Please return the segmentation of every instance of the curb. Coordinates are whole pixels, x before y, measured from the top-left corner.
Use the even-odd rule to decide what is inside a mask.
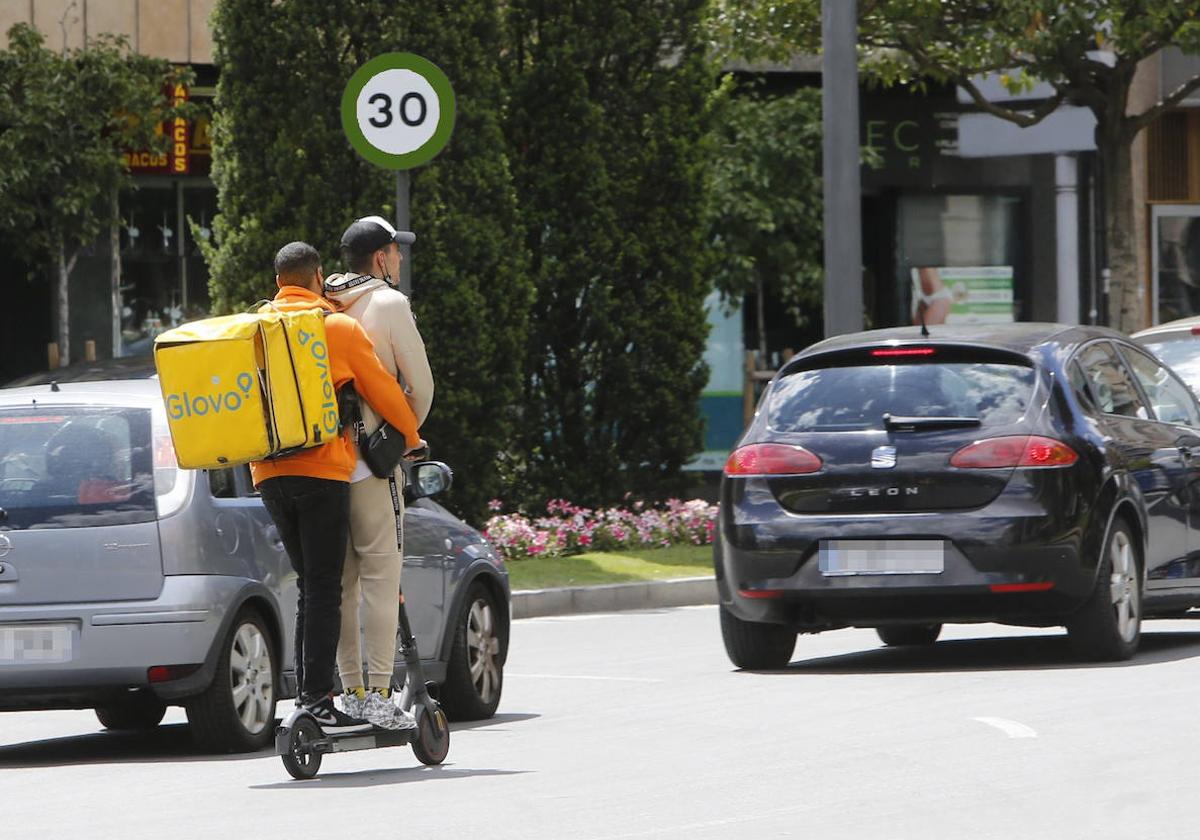
[[[717,604],[717,590],[714,577],[687,578],[590,586],[514,591],[511,600],[511,618],[517,619],[546,616],[713,604]]]

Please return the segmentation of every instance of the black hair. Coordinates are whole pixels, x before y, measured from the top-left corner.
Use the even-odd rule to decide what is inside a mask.
[[[309,276],[319,269],[321,265],[320,255],[315,248],[305,242],[295,241],[285,245],[277,252],[274,262],[275,273],[280,276]]]
[[[373,263],[373,258],[376,251],[374,250],[364,253],[356,253],[347,247],[343,246],[342,251],[343,261],[348,269],[355,274],[371,274],[374,268]]]

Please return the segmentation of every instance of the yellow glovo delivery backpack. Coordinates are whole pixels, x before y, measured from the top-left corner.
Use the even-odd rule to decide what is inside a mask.
[[[216,468],[262,460],[325,443],[339,432],[337,397],[332,379],[322,310],[285,311],[268,309],[260,312],[217,317],[186,324],[162,333],[155,339],[154,356],[178,463],[183,468]]]

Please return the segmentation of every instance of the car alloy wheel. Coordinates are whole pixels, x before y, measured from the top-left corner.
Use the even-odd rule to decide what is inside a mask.
[[[1140,624],[1140,599],[1138,595],[1138,566],[1134,557],[1134,551],[1129,536],[1124,531],[1118,530],[1113,535],[1110,547],[1110,558],[1111,572],[1110,591],[1118,633],[1125,642],[1132,642],[1138,635]]]
[[[248,732],[256,735],[273,722],[275,705],[273,671],[269,642],[257,625],[248,622],[241,625],[233,637],[230,655],[230,681],[232,698],[235,712]]]
[[[498,659],[500,648],[500,641],[495,631],[495,623],[494,611],[490,603],[484,598],[476,598],[471,605],[467,617],[467,650],[470,675],[481,702],[490,705],[495,699],[500,690],[501,680]]]
[[[507,617],[499,600],[491,588],[483,580],[476,580],[471,585],[453,623],[446,628],[453,631],[453,642],[445,679],[439,692],[439,702],[449,720],[486,720],[494,715],[500,701],[503,683],[503,672],[507,643]]]

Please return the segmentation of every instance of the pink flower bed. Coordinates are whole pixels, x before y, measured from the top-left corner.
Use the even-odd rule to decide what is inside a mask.
[[[641,502],[632,503],[631,508],[590,509],[576,506],[565,500],[552,500],[547,504],[546,515],[532,518],[519,513],[501,514],[502,502],[493,500],[488,507],[498,514],[489,519],[485,527],[485,535],[508,561],[541,556],[563,556],[591,550],[606,551],[635,548],[662,547],[680,544],[704,545],[712,543],[717,507],[699,499],[687,501],[672,499],[660,506],[647,506]]]

